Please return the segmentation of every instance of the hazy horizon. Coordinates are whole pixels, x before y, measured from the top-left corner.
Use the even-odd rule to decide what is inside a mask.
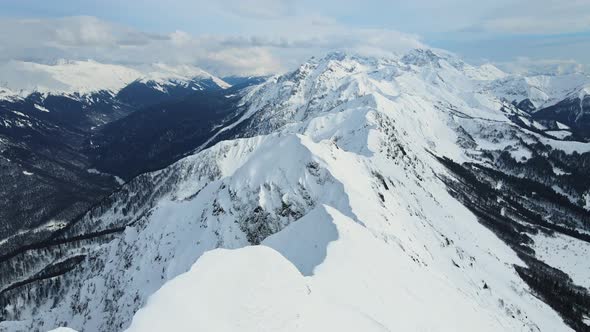
[[[398,1],[336,1],[250,0],[198,1],[176,0],[166,2],[152,1],[72,1],[48,2],[7,0],[3,4],[3,12],[0,16],[0,28],[6,32],[0,39],[0,61],[25,60],[40,62],[61,58],[72,59],[93,59],[101,62],[143,64],[157,62],[194,64],[221,75],[234,74],[269,74],[284,71],[313,55],[320,55],[335,50],[344,50],[373,55],[381,55],[419,47],[430,47],[448,50],[474,63],[490,62],[510,68],[556,68],[560,70],[587,69],[589,61],[584,55],[590,50],[590,4],[586,1],[501,1],[485,4],[461,0],[432,1],[422,0],[409,3]]]

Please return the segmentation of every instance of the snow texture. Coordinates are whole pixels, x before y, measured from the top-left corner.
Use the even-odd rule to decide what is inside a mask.
[[[534,238],[535,244],[533,248],[540,259],[541,259],[551,266],[559,269],[568,274],[573,280],[575,284],[586,287],[590,289],[590,260],[587,258],[590,257],[590,243],[577,240],[566,235],[556,234],[548,236],[541,233]]]

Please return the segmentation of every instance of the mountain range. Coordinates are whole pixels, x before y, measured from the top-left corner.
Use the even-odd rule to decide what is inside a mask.
[[[37,85],[6,88],[0,110],[0,142],[3,191],[9,215],[0,215],[4,227],[0,263],[0,331],[44,331],[66,326],[79,331],[160,331],[164,330],[249,331],[335,330],[358,331],[590,331],[590,208],[589,77],[584,73],[527,76],[505,73],[491,64],[472,65],[442,50],[416,49],[403,55],[379,58],[337,52],[308,60],[292,72],[265,78],[219,78],[183,67],[170,79],[154,74],[132,78],[131,71],[121,69],[102,85],[66,83],[73,89]],[[56,67],[80,66],[80,62],[60,62]],[[71,77],[56,69],[53,79]],[[81,66],[99,66],[91,61]],[[55,204],[50,199],[65,196]]]
[[[198,146],[207,139],[210,130],[232,116],[234,98],[227,98],[233,91],[229,84],[197,68],[185,66],[173,67],[155,63],[145,75],[134,69],[88,61],[60,61],[55,64],[11,63],[11,67],[4,66],[0,72],[10,80],[19,75],[28,82],[38,82],[37,86],[17,80],[5,89],[0,101],[0,179],[4,185],[0,190],[1,248],[25,245],[47,235],[43,228],[47,225],[64,225],[76,218],[132,177],[146,171],[164,167]],[[213,105],[221,108],[209,112]]]

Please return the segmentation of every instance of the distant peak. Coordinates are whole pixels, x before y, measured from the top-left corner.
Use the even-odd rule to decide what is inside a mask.
[[[579,86],[567,95],[567,99],[576,99],[583,100],[588,96],[590,95],[590,84],[584,84],[580,86]]]
[[[414,49],[406,53],[401,59],[404,64],[420,66],[430,65],[434,65],[438,66],[440,65],[439,61],[444,58],[430,49],[425,49],[419,48],[421,49]]]
[[[140,78],[139,81],[144,83],[151,82],[155,82],[160,84],[179,83],[184,83],[198,79],[212,79],[220,88],[227,88],[231,86],[230,84],[198,67],[188,64],[172,65],[158,62],[153,64],[147,69],[147,73]]]
[[[332,51],[328,53],[320,60],[326,61],[333,60],[338,61],[342,61],[348,57],[350,57],[351,56],[343,51]]]

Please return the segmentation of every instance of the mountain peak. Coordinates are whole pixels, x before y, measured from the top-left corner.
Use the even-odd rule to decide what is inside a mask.
[[[438,68],[440,67],[443,61],[460,70],[467,66],[463,60],[451,53],[440,50],[436,50],[428,48],[417,48],[411,50],[400,56],[392,53],[391,56],[382,56],[366,55],[352,52],[338,51],[329,52],[325,56],[318,58],[314,57],[309,60],[306,64],[316,65],[334,63],[355,63],[365,66],[379,68],[383,66],[399,66],[400,63],[406,65],[413,65],[419,67],[425,67],[429,65]],[[493,71],[488,67],[493,67],[497,73],[502,71],[489,64],[486,66],[482,66],[483,70]]]
[[[405,64],[411,65],[422,66],[430,65],[439,66],[439,61],[443,58],[437,54],[430,49],[426,49],[418,48],[419,49],[414,49],[408,52],[401,58],[401,62]]]
[[[145,83],[151,81],[161,84],[176,83],[185,83],[197,79],[211,79],[222,88],[227,88],[231,86],[230,84],[198,67],[186,64],[173,65],[162,63],[155,63],[146,68],[147,74],[144,75],[138,80]]]

